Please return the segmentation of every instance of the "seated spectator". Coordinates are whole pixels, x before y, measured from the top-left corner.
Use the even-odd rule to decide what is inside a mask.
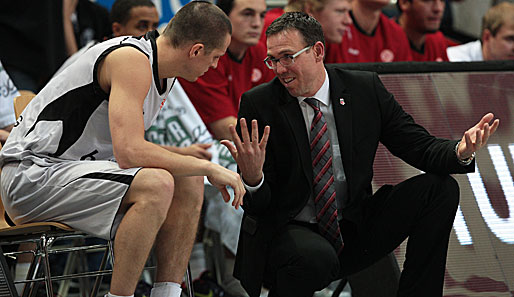
[[[350,14],[352,0],[306,0],[302,10],[299,10],[307,13],[313,16],[322,26],[325,39],[329,42],[338,43],[342,43],[343,36],[350,27],[352,23],[352,20]]]
[[[514,60],[514,3],[503,2],[490,8],[482,18],[482,34],[480,40],[475,41],[453,47],[447,48],[447,54],[450,61],[455,62],[480,61],[499,60]]]
[[[159,16],[155,6],[151,0],[117,0],[112,4],[110,15],[113,37],[126,36],[141,36],[152,30],[156,30],[159,24]],[[103,40],[92,40],[70,57],[64,62],[54,75],[55,76],[75,61],[88,49]]]
[[[3,145],[7,139],[12,128],[16,120],[13,107],[13,100],[15,97],[20,95],[16,87],[3,67],[0,60],[0,143]]]
[[[352,0],[291,0],[281,13],[279,15],[274,14],[272,18],[268,18],[270,11],[266,14],[265,23],[266,29],[271,22],[285,12],[303,11],[313,16],[321,23],[325,37],[330,42],[337,43],[341,43],[344,34],[349,28],[352,22],[350,15],[351,5]],[[265,39],[264,28],[263,33],[264,41]]]
[[[228,125],[236,123],[240,97],[242,93],[264,82],[271,80],[274,76],[273,72],[264,65],[263,61],[266,57],[266,49],[264,44],[260,44],[259,40],[263,25],[263,20],[266,10],[266,4],[264,0],[221,0],[216,3],[230,18],[233,29],[232,38],[226,54],[219,59],[218,67],[207,72],[195,82],[191,83],[183,79],[178,79],[209,130],[216,139],[230,139],[231,135],[228,130]]]
[[[398,22],[405,32],[408,38],[410,44],[411,54],[414,61],[449,61],[446,53],[446,49],[449,43],[443,34],[439,30],[446,3],[442,0],[398,0],[397,7],[401,13],[398,19]]]
[[[266,44],[266,37],[265,32],[268,27],[274,20],[280,16],[285,12],[296,11],[301,11],[303,8],[305,1],[306,0],[289,0],[287,4],[284,8],[280,7],[272,8],[274,9],[269,9],[266,13],[264,20],[264,24],[260,40],[262,43]]]
[[[239,207],[245,190],[238,174],[214,163],[193,157],[176,154],[144,139],[144,132],[151,126],[173,85],[173,77],[182,77],[194,81],[211,67],[215,66],[230,44],[231,22],[220,9],[206,1],[194,1],[185,5],[177,13],[161,35],[155,30],[142,37],[120,37],[105,41],[93,47],[49,83],[33,100],[23,112],[23,118],[14,129],[0,152],[1,180],[1,194],[7,212],[15,223],[42,221],[56,221],[103,239],[114,239],[114,263],[109,296],[132,296],[148,255],[154,244],[157,262],[156,281],[150,297],[178,297],[181,293],[180,284],[186,269],[203,201],[203,176],[220,191],[227,202],[230,198],[227,187],[234,188],[233,206]]]
[[[408,40],[401,27],[392,20],[388,19],[380,10],[389,3],[389,0],[353,0],[352,7],[350,14],[353,22],[348,31],[344,34],[342,42],[338,43],[327,43],[325,62],[330,63],[380,62],[410,61],[412,58]]]

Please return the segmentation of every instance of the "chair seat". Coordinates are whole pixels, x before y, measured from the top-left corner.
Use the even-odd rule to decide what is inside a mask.
[[[14,236],[32,234],[38,234],[51,232],[55,231],[56,232],[77,232],[74,229],[64,224],[56,222],[38,222],[34,223],[30,223],[14,226],[0,227],[0,237],[9,236]]]

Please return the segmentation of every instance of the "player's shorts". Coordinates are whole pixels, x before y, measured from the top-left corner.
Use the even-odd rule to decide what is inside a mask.
[[[17,163],[8,163],[2,168],[1,181],[1,197],[6,210],[11,219],[17,224],[36,222],[51,221],[63,223],[73,228],[103,239],[113,239],[120,222],[126,210],[120,210],[121,201],[127,192],[134,177],[141,168],[121,169],[116,162],[106,161],[65,161],[54,163],[49,166],[39,166],[29,160]]]

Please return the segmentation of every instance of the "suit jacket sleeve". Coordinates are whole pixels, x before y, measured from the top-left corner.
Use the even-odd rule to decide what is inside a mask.
[[[381,122],[382,128],[380,136],[380,140],[387,148],[391,153],[411,165],[426,172],[440,174],[463,173],[472,171],[474,167],[474,163],[467,166],[462,166],[458,161],[454,149],[458,141],[434,137],[424,128],[416,123],[412,117],[406,112],[402,108],[394,98],[392,94],[387,91],[376,74],[374,75],[374,87],[382,117]]]

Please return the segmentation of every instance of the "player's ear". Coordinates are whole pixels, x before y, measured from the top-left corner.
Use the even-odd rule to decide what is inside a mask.
[[[189,57],[191,58],[199,56],[201,52],[205,49],[205,46],[201,43],[194,43],[190,49],[189,53]]]

